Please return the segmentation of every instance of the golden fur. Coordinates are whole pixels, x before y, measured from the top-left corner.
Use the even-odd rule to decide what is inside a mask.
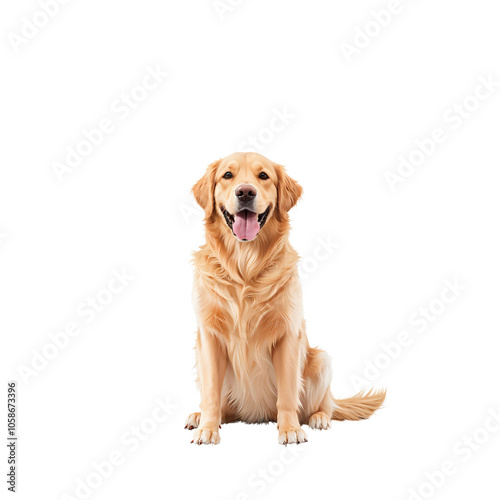
[[[209,165],[205,174],[193,188],[193,194],[205,213],[206,243],[194,255],[195,272],[193,298],[199,328],[196,345],[198,380],[201,391],[201,412],[189,416],[185,427],[196,428],[193,442],[219,444],[219,424],[237,421],[256,422],[278,422],[279,443],[299,443],[308,440],[300,425],[307,424],[313,428],[326,429],[332,420],[357,420],[369,417],[384,401],[385,391],[362,394],[343,400],[335,400],[330,392],[331,374],[330,359],[324,351],[309,346],[302,311],[302,299],[297,267],[298,255],[289,242],[289,211],[301,196],[302,189],[297,182],[289,177],[283,167],[256,153],[236,153]],[[223,210],[234,213],[236,208],[235,188],[243,183],[256,187],[256,214],[270,208],[267,220],[254,240],[240,241],[225,221]],[[231,172],[231,179],[224,178],[225,172]],[[262,180],[261,172],[270,177]]]

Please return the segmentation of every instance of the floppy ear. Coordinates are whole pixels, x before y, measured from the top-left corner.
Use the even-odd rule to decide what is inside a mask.
[[[215,175],[221,160],[218,160],[209,165],[204,175],[192,188],[192,192],[198,204],[205,210],[206,218],[209,218],[213,213],[215,209],[214,188],[215,190]]]
[[[286,173],[285,169],[282,165],[275,164],[278,176],[278,192],[277,207],[280,218],[285,219],[289,210],[295,205],[301,196],[303,191],[302,187]]]

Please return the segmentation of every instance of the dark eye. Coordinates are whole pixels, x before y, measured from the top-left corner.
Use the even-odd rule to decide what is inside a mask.
[[[264,180],[269,178],[269,177],[265,172],[261,172],[259,175],[259,178]]]
[[[228,179],[232,178],[233,177],[232,173],[228,171],[228,172],[225,173],[223,177],[223,178]]]

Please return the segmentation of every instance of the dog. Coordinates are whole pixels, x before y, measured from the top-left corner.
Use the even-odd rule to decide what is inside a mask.
[[[236,153],[211,164],[192,190],[195,200],[204,209],[206,242],[194,255],[194,273],[193,300],[198,326],[196,343],[197,381],[201,391],[200,412],[189,415],[185,428],[195,429],[192,443],[200,444],[219,444],[221,424],[239,421],[250,423],[277,422],[279,444],[307,442],[306,434],[301,426],[307,424],[314,429],[328,429],[331,420],[359,420],[367,418],[383,404],[385,391],[360,393],[349,399],[335,400],[330,390],[332,375],[330,357],[323,351],[309,345],[303,317],[302,298],[297,266],[299,256],[289,243],[289,211],[301,197],[302,187],[286,173],[285,168],[256,153]]]

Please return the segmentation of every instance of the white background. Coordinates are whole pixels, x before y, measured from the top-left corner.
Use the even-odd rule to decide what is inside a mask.
[[[116,450],[125,460],[90,494],[90,498],[280,498],[407,499],[412,488],[430,497],[452,500],[499,495],[500,432],[481,432],[490,411],[499,411],[499,295],[499,86],[461,124],[445,120],[446,111],[473,95],[481,78],[500,81],[498,7],[492,0],[401,1],[399,12],[348,61],[340,44],[351,43],[388,1],[285,1],[245,0],[220,15],[210,1],[70,1],[18,48],[12,41],[41,8],[34,0],[20,0],[2,5],[0,236],[0,321],[4,378],[18,380],[18,499],[80,498],[74,488]],[[309,341],[327,350],[334,360],[333,394],[343,398],[357,391],[352,376],[362,377],[367,363],[383,353],[382,346],[406,330],[413,340],[365,385],[389,388],[385,408],[365,422],[334,422],[329,432],[308,430],[309,441],[295,457],[278,445],[276,426],[224,425],[219,446],[191,446],[191,432],[183,429],[185,416],[198,408],[199,397],[194,380],[195,319],[191,306],[191,254],[203,241],[202,213],[194,208],[189,191],[209,163],[240,149],[249,135],[264,134],[276,110],[285,110],[295,116],[258,151],[286,167],[305,189],[303,199],[292,212],[292,241],[309,267],[303,282]],[[447,139],[392,192],[384,174],[397,171],[399,155],[410,156],[417,139],[429,138],[436,126],[446,131]],[[105,117],[116,126],[60,183],[53,167]],[[123,269],[134,278],[89,325],[77,312],[78,305],[105,289],[114,271]],[[69,321],[76,321],[83,331],[26,382],[20,372]],[[440,296],[447,278],[467,287],[421,334],[410,322],[411,316]],[[123,120],[112,104],[140,84],[148,70],[157,66],[170,74]],[[169,398],[175,409],[133,453],[120,437],[152,416],[158,397]],[[426,475],[437,471],[448,460],[457,468],[439,489],[425,487]],[[327,259],[313,260],[321,237],[340,244]],[[460,445],[464,435],[474,435],[484,444]]]

